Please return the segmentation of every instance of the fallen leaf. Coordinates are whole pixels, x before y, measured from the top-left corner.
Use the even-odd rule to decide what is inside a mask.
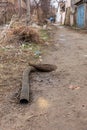
[[[69,89],[76,90],[80,89],[80,87],[78,86],[71,85],[70,84]]]

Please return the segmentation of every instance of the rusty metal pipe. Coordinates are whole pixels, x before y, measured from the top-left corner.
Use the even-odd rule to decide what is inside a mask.
[[[22,87],[20,97],[20,103],[23,104],[27,104],[29,101],[29,79],[30,81],[29,77],[30,73],[36,70],[35,69],[35,68],[31,66],[30,66],[26,68],[23,73],[22,82]]]

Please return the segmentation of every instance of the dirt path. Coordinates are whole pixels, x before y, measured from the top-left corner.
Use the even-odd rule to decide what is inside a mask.
[[[14,74],[14,81],[10,81],[10,84],[15,81],[15,88],[6,89],[7,86],[4,87],[4,91],[0,89],[1,94],[0,95],[0,129],[3,130],[87,130],[87,35],[85,34],[81,34],[77,32],[67,29],[63,27],[59,27],[59,28],[55,30],[55,32],[53,36],[53,44],[55,44],[45,50],[47,50],[47,53],[43,59],[43,63],[49,63],[56,64],[59,68],[55,71],[57,72],[47,73],[39,73],[32,74],[31,79],[31,96],[32,100],[30,104],[26,105],[20,105],[17,100],[18,93],[16,92],[20,88],[18,82],[16,82],[16,78]],[[10,71],[10,77],[12,73]]]

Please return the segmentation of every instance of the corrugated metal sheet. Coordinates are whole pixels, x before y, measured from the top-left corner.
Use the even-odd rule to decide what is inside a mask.
[[[85,17],[85,9],[84,4],[80,5],[79,5],[77,9],[77,23],[78,27],[84,27]]]

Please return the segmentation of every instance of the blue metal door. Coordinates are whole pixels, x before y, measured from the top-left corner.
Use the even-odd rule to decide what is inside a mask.
[[[84,5],[80,5],[79,7],[78,5],[77,12],[77,23],[78,27],[84,27],[85,15],[85,6]]]

